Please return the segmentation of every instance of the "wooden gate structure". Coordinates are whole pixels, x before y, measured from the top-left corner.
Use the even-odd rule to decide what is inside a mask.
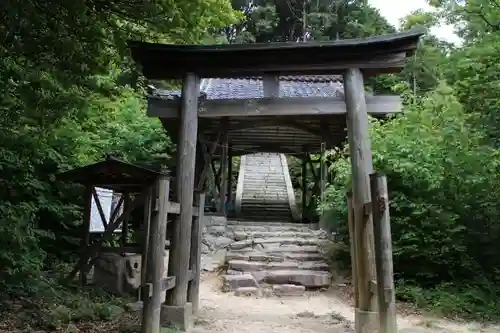
[[[67,278],[72,280],[79,271],[81,280],[85,285],[89,270],[103,252],[117,252],[123,254],[128,252],[141,254],[141,284],[139,290],[140,298],[143,302],[143,332],[159,332],[162,299],[160,293],[174,289],[178,281],[185,282],[185,294],[190,306],[187,310],[178,314],[175,309],[166,312],[164,322],[171,322],[183,329],[189,327],[192,315],[198,308],[201,265],[201,227],[204,211],[205,194],[201,193],[195,194],[196,207],[191,206],[190,214],[191,218],[187,259],[188,267],[184,275],[164,275],[164,260],[165,250],[173,245],[166,246],[167,234],[167,223],[170,215],[180,215],[182,206],[178,203],[170,201],[170,180],[167,174],[132,165],[111,157],[104,161],[89,165],[60,174],[58,179],[78,183],[85,186],[85,205],[81,252],[81,257]],[[95,188],[98,187],[121,193],[121,199],[107,221]],[[100,238],[91,241],[89,229],[90,225],[90,212],[92,199],[95,202],[105,229]],[[129,222],[133,211],[143,207],[144,215],[139,227],[134,230]],[[121,226],[122,227],[120,247],[106,248],[102,245],[113,238],[114,231]],[[128,243],[130,232],[136,232],[136,243]],[[170,244],[175,243],[175,236],[170,239]],[[122,214],[119,210],[124,205]],[[196,192],[190,191],[192,197]]]
[[[198,239],[192,235],[193,199],[196,184],[203,183],[212,158],[221,158],[223,184],[227,182],[227,159],[230,141],[244,128],[245,136],[233,141],[231,146],[232,154],[252,151],[291,153],[298,155],[315,152],[330,148],[341,145],[346,137],[346,126],[351,159],[353,186],[352,202],[354,223],[355,261],[358,274],[356,319],[358,332],[375,332],[376,318],[375,258],[373,258],[373,240],[369,174],[373,171],[368,130],[368,115],[383,116],[400,106],[399,96],[365,96],[364,77],[400,72],[409,56],[413,54],[423,33],[420,29],[368,38],[324,42],[215,45],[164,45],[133,41],[129,43],[133,59],[141,65],[144,76],[151,80],[182,79],[182,94],[176,98],[160,98],[151,95],[148,101],[149,116],[159,117],[173,142],[177,144],[176,185],[177,200],[180,204],[179,218],[172,225],[173,230],[168,275],[177,277],[175,286],[169,290],[162,311],[162,318],[172,323],[183,322],[192,314],[189,295],[190,249]],[[343,75],[345,93],[342,98],[279,98],[279,76]],[[208,100],[199,94],[201,78],[239,78],[243,77],[262,77],[264,81],[264,98]],[[152,329],[144,331],[158,333],[158,323],[153,323]],[[297,130],[282,137],[283,128]],[[152,296],[160,292],[153,283]],[[271,126],[276,129],[274,134],[268,130]],[[220,198],[223,205],[226,195]]]

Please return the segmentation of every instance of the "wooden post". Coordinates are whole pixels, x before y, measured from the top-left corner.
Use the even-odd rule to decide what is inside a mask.
[[[320,171],[319,169],[320,177],[319,191],[320,193],[320,201],[323,203],[325,199],[326,182],[327,172],[326,164],[325,160],[326,148],[326,144],[325,142],[321,142],[320,151],[321,151],[320,156]],[[331,228],[327,225],[327,221],[321,215],[320,220],[320,228],[324,230],[328,230]]]
[[[301,172],[302,184],[302,221],[305,222],[306,220],[307,214],[306,210],[307,210],[307,164],[307,159],[306,155],[304,155],[302,161],[302,168]]]
[[[378,298],[379,323],[380,333],[397,333],[396,309],[393,272],[392,246],[390,222],[387,181],[385,174],[380,173],[371,173],[370,178],[374,232],[374,234]]]
[[[352,193],[350,190],[347,194],[348,219],[348,226],[350,247],[350,251],[352,274],[352,287],[354,294],[355,306],[356,310],[359,306],[359,293],[357,279],[358,274],[357,271],[356,252],[354,231],[354,217],[353,202]]]
[[[232,205],[232,189],[233,183],[232,185],[233,159],[233,155],[232,148],[233,147],[229,146],[228,151],[228,170],[227,197],[227,202],[231,204]]]
[[[142,246],[141,265],[141,285],[144,285],[146,282],[147,274],[146,276],[147,266],[147,261],[149,249],[149,243],[150,231],[151,217],[152,205],[154,194],[153,196],[155,186],[150,187],[149,194],[145,197],[144,208],[143,226],[142,235]],[[140,296],[141,301],[143,296],[139,292]]]
[[[129,223],[130,219],[131,218],[127,217],[123,220],[122,227],[121,244],[122,250],[126,245],[128,240],[129,228]],[[126,192],[122,194],[124,197],[123,205],[125,210],[130,204],[130,194]]]
[[[176,276],[176,286],[168,292],[166,298],[167,305],[182,306],[186,304],[187,300],[187,292],[189,277],[189,262],[191,243],[191,232],[193,212],[193,202],[194,180],[196,147],[198,126],[198,109],[199,79],[194,73],[187,73],[184,77],[182,91],[182,97],[178,151],[176,184],[180,207],[180,215],[173,225],[174,230],[172,234],[169,263],[169,276]]]
[[[141,285],[141,297],[143,301],[142,333],[160,333],[160,324],[161,304],[163,300],[161,298],[161,283],[164,272],[164,264],[165,248],[167,225],[167,209],[169,197],[169,181],[166,176],[161,176],[157,182],[158,196],[158,204],[155,210],[154,215],[150,225],[150,234],[146,273],[146,283]]]
[[[368,119],[362,73],[360,69],[352,68],[346,70],[344,76],[345,98],[347,113],[348,140],[351,160],[353,191],[353,202],[355,231],[357,279],[359,292],[359,306],[356,310],[356,329],[358,333],[364,333],[377,332],[377,320],[376,311],[377,303],[374,285],[376,276],[375,269],[373,235],[373,227],[371,215],[368,209],[370,201],[370,193],[369,174],[373,171],[371,149],[368,131]]]
[[[222,151],[220,159],[220,176],[219,207],[218,212],[226,215],[226,208],[228,176],[228,119],[224,117],[221,121],[222,141]]]
[[[199,296],[201,273],[201,250],[203,226],[205,195],[204,193],[200,193],[197,198],[197,210],[198,212],[197,216],[193,217],[192,233],[191,238],[190,269],[194,274],[193,278],[188,285],[188,302],[192,303],[193,314],[197,313],[199,309]]]
[[[320,164],[320,195],[321,201],[324,201],[325,197],[327,170],[325,158],[326,158],[326,143],[322,141],[321,145]]]
[[[93,193],[93,186],[87,185],[85,189],[84,196],[85,203],[84,206],[83,223],[82,227],[83,229],[80,249],[81,251],[81,261],[84,261],[86,259],[82,257],[84,257],[87,249],[90,244],[90,235],[91,213],[91,209]],[[82,285],[87,285],[87,274],[83,265],[80,270],[80,280]]]

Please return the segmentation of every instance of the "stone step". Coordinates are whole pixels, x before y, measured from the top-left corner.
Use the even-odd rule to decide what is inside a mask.
[[[261,232],[265,232],[269,231],[276,232],[292,231],[299,232],[314,231],[305,225],[303,226],[299,224],[295,226],[291,227],[285,226],[276,226],[268,225],[266,222],[262,223],[261,221],[260,225],[250,225],[246,226],[236,225],[228,225],[226,229],[233,231],[240,231]]]
[[[229,247],[231,249],[240,249],[258,244],[270,244],[293,245],[318,245],[322,242],[318,239],[312,238],[302,238],[297,237],[293,238],[260,238],[248,239],[235,242],[230,244]]]
[[[262,270],[260,271],[254,271],[250,273],[258,283],[264,282],[270,284],[274,284],[283,285],[287,284],[300,285],[310,288],[329,287],[332,278],[331,273],[324,271],[300,270]]]
[[[242,195],[243,198],[248,197],[252,197],[256,195],[262,196],[273,197],[284,197],[282,196],[288,197],[287,191],[286,188],[280,189],[265,189],[259,188],[261,189],[249,190],[244,189]]]
[[[274,209],[286,209],[290,210],[290,206],[289,204],[288,197],[268,196],[262,196],[248,197],[242,197],[241,203],[241,207],[250,208],[265,209],[271,211]]]
[[[253,227],[261,227],[263,226],[267,228],[282,227],[296,228],[297,227],[303,227],[305,228],[309,226],[309,224],[292,223],[283,221],[271,222],[265,222],[257,220],[251,221],[241,221],[236,218],[237,219],[232,219],[227,221],[227,225],[230,226]]]
[[[239,218],[243,220],[246,220],[251,221],[256,219],[257,218],[260,220],[269,222],[280,221],[284,220],[285,219],[291,219],[291,212],[288,212],[284,210],[279,212],[277,211],[272,211],[260,212],[249,210],[245,210],[240,214]]]
[[[272,287],[272,293],[278,296],[300,296],[304,295],[306,289],[305,286],[289,284],[282,284],[278,285],[273,285]]]
[[[284,231],[286,230],[280,231],[246,231],[234,230],[234,240],[242,240],[250,238],[260,238],[283,237],[303,237],[301,238],[317,237],[313,231]]]
[[[297,251],[291,252],[278,251],[270,252],[266,252],[266,248],[264,246],[262,250],[250,249],[230,250],[226,255],[226,260],[231,260],[235,259],[240,260],[259,261],[272,262],[270,261],[281,262],[286,260],[305,261],[316,261],[314,260],[322,261],[325,257],[318,251],[301,252]]]
[[[331,281],[331,274],[327,272],[312,271],[296,270],[280,270],[276,271],[270,271],[268,275],[266,276],[265,281],[271,284],[287,284],[302,285],[306,287],[325,287],[330,285]]]
[[[228,291],[233,291],[239,289],[237,288],[246,287],[258,287],[258,284],[255,278],[250,274],[242,274],[240,275],[224,275],[223,278],[223,290]]]
[[[253,261],[241,260],[233,259],[228,261],[228,268],[235,271],[240,271],[246,273],[256,271],[260,271],[265,270],[269,271],[276,270],[295,270],[318,271],[329,271],[329,266],[325,262],[319,261],[302,262],[294,261],[272,261],[268,262],[264,261]]]

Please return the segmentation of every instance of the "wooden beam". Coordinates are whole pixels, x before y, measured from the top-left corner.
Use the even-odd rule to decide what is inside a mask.
[[[392,246],[387,182],[386,175],[379,173],[372,173],[370,177],[371,197],[373,217],[376,267],[378,299],[379,323],[380,333],[397,333],[396,306],[393,273],[393,269]]]
[[[181,208],[181,204],[176,202],[169,201],[167,205],[167,212],[170,214],[178,215],[181,214],[182,209]],[[193,216],[197,216],[198,212],[194,210],[193,212]]]
[[[103,224],[104,229],[106,229],[108,225],[108,221],[107,220],[103,209],[101,204],[100,199],[96,191],[95,187],[92,187],[92,195],[96,204],[96,206],[102,222]]]
[[[352,191],[349,191],[347,194],[348,219],[349,244],[350,248],[351,268],[352,274],[352,288],[354,292],[354,296],[355,308],[359,308],[359,299],[358,284],[357,280],[358,276],[357,269],[355,239],[354,232],[354,213],[353,204]]]
[[[204,56],[203,60],[198,61],[187,66],[185,57],[177,56],[167,62],[166,57],[159,52],[150,58],[138,60],[143,63],[143,75],[149,79],[157,79],[161,80],[175,78],[181,78],[187,67],[202,77],[226,77],[259,76],[263,73],[274,72],[278,74],[291,76],[302,75],[324,75],[341,74],[348,68],[361,68],[366,75],[375,75],[393,73],[399,73],[406,64],[407,52],[411,54],[415,47],[414,43],[411,47],[399,48],[388,50],[377,48],[377,52],[369,51],[360,55],[359,51],[354,53],[350,50],[341,56],[336,54],[328,59],[304,59],[304,54],[299,50],[293,50],[294,54],[293,63],[288,59],[277,59],[277,54],[285,54],[284,52],[274,53],[274,49],[268,56],[269,60],[262,56],[256,59],[267,59],[256,62],[255,54],[260,52],[252,52],[252,63],[238,64],[232,64],[236,55],[234,52],[215,53],[211,52],[209,57],[206,53],[198,53]],[[326,50],[313,52],[332,52]],[[345,52],[340,48],[338,53]],[[221,59],[229,56],[232,59]],[[317,58],[317,53],[311,58]],[[341,40],[346,43],[349,40]],[[349,45],[351,49],[356,47]],[[244,52],[236,56],[240,57]],[[229,66],[226,64],[230,61]]]
[[[251,99],[237,99],[205,100],[201,102],[198,111],[199,118],[209,118],[253,116],[287,116],[310,115],[344,115],[347,113],[344,99],[340,97],[281,98],[267,97],[269,98]],[[401,109],[401,100],[399,96],[367,96],[366,101],[368,113],[375,116],[382,116],[387,114],[398,113]],[[153,97],[148,99],[148,115],[153,117],[168,118],[179,118],[180,100],[169,100]]]
[[[166,176],[161,176],[158,180],[157,184],[158,194],[158,204],[157,208],[154,212],[154,216],[151,220],[149,240],[149,244],[146,273],[146,284],[152,287],[152,293],[143,298],[142,333],[160,333],[160,310],[162,301],[161,296],[162,279],[164,272],[164,266],[165,246],[167,227],[167,205],[169,198],[169,192],[170,186],[169,181]]]
[[[122,226],[121,241],[122,248],[123,247],[127,244],[127,242],[129,231],[129,224],[130,218],[128,217],[123,220]],[[130,193],[126,192],[122,193],[122,197],[124,197],[123,203],[124,207],[125,208],[130,205],[131,200],[130,199]],[[112,221],[111,218],[110,221]]]
[[[228,169],[227,188],[227,201],[228,203],[232,203],[232,188],[233,184],[232,180],[233,166],[233,153],[232,146],[228,146]]]
[[[80,255],[80,261],[83,262],[86,260],[85,256],[85,252],[90,244],[90,236],[91,214],[91,209],[93,193],[95,192],[94,186],[86,186],[84,194],[84,209],[82,231],[82,235],[80,247],[81,254]],[[83,266],[80,272],[80,280],[82,285],[87,285],[87,274]]]
[[[208,174],[211,167],[212,159],[212,157],[216,150],[219,142],[220,141],[221,133],[219,133],[215,142],[212,142],[211,145],[210,149],[207,148],[207,144],[204,141],[202,136],[200,134],[199,139],[199,140],[201,144],[204,158],[204,167],[201,174],[200,179],[197,185],[197,189],[198,191],[202,191],[207,177],[207,172]]]
[[[197,208],[198,216],[193,219],[191,239],[190,260],[190,271],[193,272],[193,277],[188,284],[188,295],[187,301],[192,303],[193,314],[196,314],[199,309],[199,298],[201,278],[201,251],[203,227],[202,225],[203,221],[204,206],[205,200],[205,193],[200,193],[197,198]]]
[[[369,174],[373,171],[371,149],[368,130],[369,126],[362,71],[357,68],[347,69],[344,75],[345,96],[347,111],[347,118],[348,138],[351,161],[353,201],[355,228],[355,235],[358,277],[359,307],[356,312],[356,332],[377,332],[377,315],[376,311],[377,301],[376,296],[372,291],[370,287],[371,282],[375,280],[375,264],[373,256],[374,251],[373,236],[373,226],[371,216],[364,213],[364,205],[370,202],[370,193]]]
[[[149,188],[145,198],[144,205],[144,212],[142,229],[141,242],[142,255],[141,256],[141,283],[143,286],[146,282],[146,275],[149,247],[150,230],[150,226],[152,210],[152,204],[154,196],[153,193],[157,193],[154,190],[154,185],[150,188]]]
[[[184,306],[187,301],[188,277],[190,252],[191,244],[191,232],[193,213],[193,201],[195,162],[196,148],[198,133],[198,119],[197,115],[199,86],[199,78],[193,73],[186,73],[184,77],[182,91],[182,98],[180,123],[177,166],[176,187],[180,204],[180,213],[179,217],[173,225],[174,230],[172,240],[169,262],[169,276],[176,276],[176,286],[167,293],[166,300],[167,305]]]

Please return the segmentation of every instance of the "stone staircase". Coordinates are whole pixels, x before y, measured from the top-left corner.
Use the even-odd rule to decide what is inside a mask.
[[[234,291],[236,295],[252,294],[256,295],[271,294],[283,296],[291,296],[302,295],[308,289],[327,288],[331,282],[331,275],[321,250],[322,245],[328,240],[325,231],[311,229],[305,225],[289,223],[229,221],[226,227],[227,231],[226,235],[231,235],[234,240],[227,247],[226,259],[227,271],[224,277],[224,287],[226,291]]]
[[[257,153],[248,155],[241,157],[239,174],[236,195],[236,215],[238,219],[245,219],[265,221],[283,221],[298,220],[298,215],[295,202],[295,197],[291,182],[286,158],[283,154],[271,153]]]

